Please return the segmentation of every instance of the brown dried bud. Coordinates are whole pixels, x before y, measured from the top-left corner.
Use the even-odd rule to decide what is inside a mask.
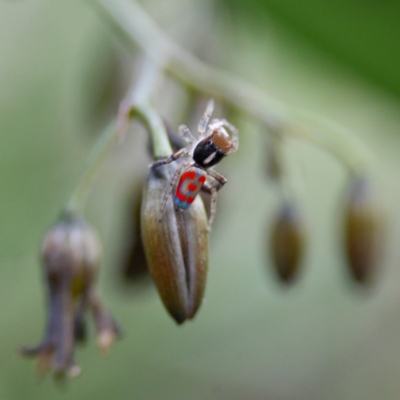
[[[304,251],[305,241],[305,234],[302,221],[300,217],[300,213],[296,205],[290,202],[285,202],[282,206],[273,225],[271,236],[270,248],[274,269],[280,281],[286,284],[292,283],[298,275]]]
[[[199,195],[188,210],[182,211],[175,211],[173,205],[172,198],[169,198],[163,216],[161,212],[162,202],[171,179],[173,169],[170,165],[151,170],[144,190],[141,214],[142,236],[149,269],[165,307],[178,324],[194,317],[203,300],[205,288],[208,263],[208,239],[206,214]]]
[[[56,377],[73,376],[79,375],[80,369],[75,363],[73,354],[76,341],[85,341],[86,334],[84,319],[87,309],[91,308],[96,320],[97,318],[95,310],[97,299],[94,294],[94,284],[97,276],[101,255],[101,249],[96,233],[84,220],[74,214],[68,213],[46,234],[42,248],[42,255],[44,274],[48,295],[48,319],[46,331],[43,341],[37,347],[29,348],[24,348],[20,351],[23,355],[37,357],[40,372],[46,372],[53,371]],[[114,322],[111,328],[109,323],[106,328],[98,329],[98,335],[102,336],[105,330],[116,338],[118,331]]]
[[[140,216],[142,197],[142,184],[136,187],[130,202],[130,208],[126,219],[128,224],[126,233],[124,236],[124,244],[121,252],[122,256],[120,274],[125,283],[129,284],[144,283],[150,283],[150,278],[141,235]]]
[[[377,203],[374,197],[370,181],[364,176],[354,176],[349,185],[349,191],[345,207],[345,251],[349,269],[352,277],[357,282],[363,284],[371,280],[379,254],[379,250],[382,231],[382,220]]]

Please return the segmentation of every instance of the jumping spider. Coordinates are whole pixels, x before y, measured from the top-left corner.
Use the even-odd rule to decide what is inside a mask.
[[[213,119],[209,125],[209,120],[214,108],[214,101],[210,100],[200,121],[198,127],[199,137],[197,141],[186,125],[182,125],[178,128],[185,141],[190,145],[177,151],[167,158],[155,162],[150,166],[155,168],[172,162],[185,156],[189,158],[182,163],[176,170],[167,189],[163,199],[161,211],[161,217],[164,213],[168,199],[171,194],[174,187],[179,179],[173,200],[175,204],[176,209],[184,210],[190,207],[200,190],[206,191],[211,194],[211,202],[209,219],[208,224],[208,230],[210,230],[216,213],[216,207],[217,193],[227,181],[225,177],[215,171],[212,167],[221,161],[227,155],[235,152],[238,148],[239,144],[238,131],[234,126],[224,119]],[[225,129],[226,127],[231,133],[231,138]]]

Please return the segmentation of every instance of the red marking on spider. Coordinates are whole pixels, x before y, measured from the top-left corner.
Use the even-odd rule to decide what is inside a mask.
[[[206,176],[202,173],[198,174],[193,170],[189,170],[182,174],[176,189],[175,197],[181,202],[184,202],[188,204],[192,204],[203,185],[206,180]]]

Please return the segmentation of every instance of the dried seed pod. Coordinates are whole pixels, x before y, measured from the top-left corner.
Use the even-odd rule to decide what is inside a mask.
[[[87,310],[91,309],[96,319],[94,309],[97,300],[94,294],[94,286],[97,276],[101,255],[101,248],[96,233],[83,219],[72,213],[67,213],[61,219],[45,236],[42,248],[42,256],[45,282],[47,287],[48,299],[48,321],[44,339],[38,346],[31,348],[22,348],[20,352],[24,355],[38,358],[38,367],[41,372],[53,372],[56,377],[75,376],[79,374],[80,369],[74,361],[74,348],[76,341],[84,341],[86,337],[84,318]],[[118,329],[114,322],[109,317],[109,324],[103,324],[97,331],[99,338],[106,332],[115,338],[118,334]]]
[[[173,166],[165,166],[163,169],[151,169],[143,195],[141,215],[142,236],[148,265],[154,281],[164,305],[170,314],[178,324],[194,317],[202,302],[205,288],[208,263],[208,245],[207,220],[203,204],[199,196],[195,200],[189,209],[184,211],[175,211],[170,197],[163,215],[161,212],[162,202],[172,176]]]
[[[273,225],[271,235],[270,248],[273,266],[276,274],[280,281],[286,284],[292,283],[298,275],[303,256],[305,243],[305,235],[302,221],[299,210],[294,203],[289,202],[285,202],[282,206]]]
[[[344,235],[345,243],[345,251],[348,267],[352,277],[355,281],[361,284],[369,282],[372,278],[379,254],[379,244],[381,239],[382,229],[382,220],[379,208],[373,194],[371,183],[366,176],[353,176],[349,185],[349,190],[345,207],[345,231]]]

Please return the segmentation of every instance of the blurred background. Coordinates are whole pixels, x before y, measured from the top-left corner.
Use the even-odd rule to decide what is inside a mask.
[[[121,279],[121,264],[131,229],[132,199],[146,173],[150,159],[145,157],[146,133],[134,124],[125,143],[117,147],[104,165],[87,204],[87,218],[100,233],[105,255],[100,281],[104,300],[123,328],[124,336],[105,358],[99,355],[93,340],[77,352],[77,360],[84,370],[81,377],[60,388],[50,377],[40,382],[34,374],[34,363],[21,359],[16,352],[21,344],[36,344],[42,336],[45,320],[45,294],[38,255],[43,233],[57,219],[89,151],[108,120],[113,117],[135,71],[140,50],[128,53],[113,30],[95,13],[95,0],[59,2],[50,0],[0,1],[0,399],[154,399],[349,399],[400,399],[400,336],[399,207],[400,93],[400,4],[395,1],[269,0],[200,2],[175,0],[142,2],[146,9],[171,37],[206,61],[232,71],[289,106],[303,108],[344,125],[374,151],[373,173],[378,183],[376,190],[387,218],[384,255],[375,285],[367,290],[349,281],[342,253],[345,170],[330,155],[306,143],[293,141],[285,146],[286,159],[291,163],[296,182],[297,199],[305,217],[308,235],[306,255],[298,282],[290,288],[280,287],[271,268],[268,231],[281,199],[265,174],[265,131],[236,112],[231,119],[240,129],[241,149],[216,168],[230,180],[219,196],[219,208],[210,241],[210,268],[205,302],[195,320],[179,327],[168,317],[152,284],[147,281],[128,285]],[[194,129],[199,119],[184,113],[184,89],[167,80],[156,95],[158,107],[175,128],[182,122]]]

